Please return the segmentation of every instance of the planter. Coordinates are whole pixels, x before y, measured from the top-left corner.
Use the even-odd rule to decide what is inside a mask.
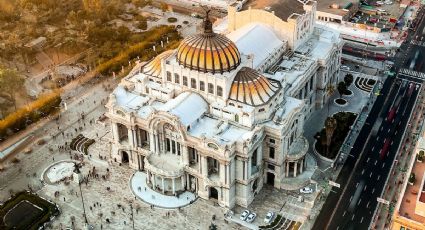
[[[346,100],[342,98],[337,98],[339,99],[334,99],[334,103],[339,106],[344,106],[348,105],[348,104],[347,100]]]
[[[354,95],[352,91],[348,89],[347,88],[346,93],[345,91],[343,95],[348,97],[352,97]]]

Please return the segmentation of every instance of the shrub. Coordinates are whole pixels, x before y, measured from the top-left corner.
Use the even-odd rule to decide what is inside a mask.
[[[413,184],[415,181],[415,173],[412,172],[410,175],[408,182],[411,184]]]
[[[184,22],[183,20],[183,24],[187,25],[188,23],[189,25],[189,22],[185,20]]]
[[[61,103],[60,90],[57,90],[50,93],[42,95],[36,100],[30,103],[25,107],[21,108],[5,117],[4,119],[0,120],[0,141],[2,141],[8,136],[21,130],[26,128],[30,124],[36,122],[42,118],[47,116],[57,111],[58,107]]]
[[[424,151],[421,150],[421,152],[420,150],[417,156],[417,160],[421,162],[423,161],[424,155]]]
[[[177,22],[177,18],[174,17],[170,17],[166,20],[170,23],[174,23]]]
[[[13,158],[11,162],[15,164],[19,163],[21,161],[19,159],[15,157],[16,158]]]

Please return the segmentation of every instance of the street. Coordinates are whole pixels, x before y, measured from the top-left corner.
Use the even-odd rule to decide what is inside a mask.
[[[373,106],[369,116],[350,152],[351,157],[347,159],[336,182],[341,184],[341,189],[333,187],[317,219],[313,229],[368,229],[378,203],[377,199],[383,192],[393,161],[397,154],[399,146],[409,122],[410,116],[421,88],[425,69],[422,57],[425,53],[425,47],[412,41],[413,38],[422,39],[424,26],[423,11],[418,16],[420,22],[415,34],[410,34],[394,58],[395,63],[393,69],[398,74],[396,79],[390,77],[386,80],[378,98]]]

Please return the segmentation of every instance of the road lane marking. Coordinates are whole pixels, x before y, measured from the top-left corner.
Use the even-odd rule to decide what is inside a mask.
[[[382,166],[382,169],[385,165],[385,161]]]
[[[352,200],[353,196],[350,197],[350,203]]]
[[[346,213],[346,212],[345,210],[342,216],[344,217]]]
[[[366,208],[368,208],[370,203],[370,202],[369,200],[366,206]]]
[[[377,159],[374,164],[375,165],[377,165],[377,161],[378,163]]]
[[[353,214],[351,220],[353,220],[355,216],[355,214]]]
[[[380,175],[378,175],[377,180],[379,180],[380,179]]]
[[[359,184],[359,182],[357,182],[356,187],[357,188]]]
[[[361,198],[360,198],[357,204],[358,206],[361,202]]]
[[[363,169],[361,173],[361,175],[363,175],[365,170]]]
[[[370,158],[369,156],[367,159],[367,164],[369,162]]]
[[[371,177],[373,173],[374,172],[371,172],[369,177],[371,178]]]
[[[375,190],[375,188],[373,188],[372,193],[373,194]]]
[[[368,185],[366,185],[363,190],[364,192],[366,190],[367,186]]]
[[[371,150],[373,152],[375,146],[373,146]]]
[[[388,133],[389,133],[391,129],[389,128],[387,132]]]
[[[360,221],[361,224],[363,221],[363,216]]]

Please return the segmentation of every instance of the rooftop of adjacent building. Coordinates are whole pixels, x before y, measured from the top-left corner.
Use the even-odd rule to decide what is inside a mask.
[[[270,12],[274,12],[276,16],[280,18],[285,21],[293,14],[300,14],[300,15],[305,13],[302,2],[297,0],[253,0],[249,1],[244,5],[243,10],[245,10],[251,7],[253,9],[257,9],[266,10]]]
[[[408,184],[406,185],[404,194],[399,206],[398,215],[420,223],[425,223],[425,216],[422,216],[415,213],[415,210],[419,202],[423,203],[425,198],[422,192],[424,189],[424,183],[423,183],[425,179],[424,175],[425,169],[425,163],[421,162],[417,162],[414,157],[413,162],[413,166],[411,172],[415,174],[415,183],[412,185]],[[425,137],[420,137],[416,148],[425,148]],[[407,173],[406,179],[407,181],[410,174],[411,173]]]
[[[318,0],[317,3],[317,11],[319,11],[337,15],[343,16],[349,13],[350,9],[354,4],[358,4],[358,1],[354,0]]]

